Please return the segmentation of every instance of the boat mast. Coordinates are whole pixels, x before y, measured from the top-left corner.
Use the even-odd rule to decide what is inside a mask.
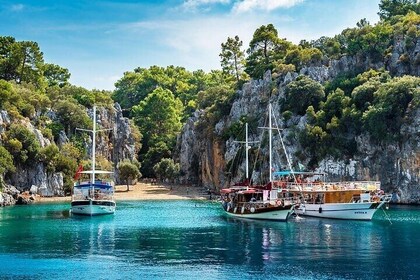
[[[93,143],[92,144],[92,174],[91,179],[92,187],[95,182],[95,167],[96,161],[95,163],[96,145],[96,106],[93,106],[93,126],[92,135],[93,133],[92,139]]]
[[[248,123],[246,123],[246,132],[245,143],[246,159],[246,179],[248,182],[249,176],[249,172],[248,168],[249,170],[248,161],[248,151],[250,147],[248,141]]]
[[[269,103],[269,182],[272,182],[272,119],[271,121],[272,115],[271,117],[272,110],[271,103]]]
[[[249,154],[248,152],[251,147],[250,144],[257,143],[259,142],[257,141],[249,141],[248,132],[248,123],[246,123],[245,126],[245,141],[235,141],[233,142],[238,143],[245,144],[245,154],[246,160],[245,158],[246,164],[246,168],[245,166],[246,172],[245,170],[246,175],[246,179],[248,183],[248,185],[250,184],[249,177]]]

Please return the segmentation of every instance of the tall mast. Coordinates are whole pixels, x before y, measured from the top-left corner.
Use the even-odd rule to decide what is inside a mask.
[[[246,164],[246,180],[248,181],[248,185],[250,183],[249,178],[249,154],[248,152],[251,147],[250,144],[259,142],[257,141],[249,141],[248,132],[248,123],[246,123],[245,126],[245,141],[235,141],[233,142],[238,143],[245,144],[245,152],[246,160],[245,158]]]
[[[246,123],[246,135],[245,140],[246,162],[246,180],[250,179],[249,178],[249,172],[248,168],[249,170],[248,163],[248,151],[250,147],[249,148],[248,137],[248,123]]]
[[[272,111],[271,103],[269,103],[269,181],[272,182],[272,122],[271,109]]]
[[[95,163],[96,145],[96,106],[93,106],[93,121],[92,142],[93,140],[92,147],[92,177],[91,175],[92,184],[96,183],[95,182]]]

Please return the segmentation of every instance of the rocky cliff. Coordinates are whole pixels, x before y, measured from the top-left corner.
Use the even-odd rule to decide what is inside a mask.
[[[243,177],[244,161],[239,167],[240,172],[232,179],[226,167],[228,162],[232,160],[237,152],[240,144],[236,143],[232,137],[226,141],[222,138],[222,132],[240,119],[241,115],[257,119],[259,126],[263,126],[268,102],[272,103],[275,108],[274,112],[281,112],[281,106],[286,85],[297,78],[298,73],[288,73],[273,79],[269,71],[262,80],[252,80],[244,85],[242,89],[237,92],[237,97],[234,101],[229,115],[222,118],[213,128],[211,133],[203,133],[199,125],[203,120],[204,114],[197,112],[195,116],[188,121],[178,139],[178,155],[181,166],[184,181],[196,181],[203,186],[216,190],[228,186],[231,180],[236,181]],[[330,179],[380,180],[385,191],[394,193],[394,200],[403,203],[409,203],[420,204],[420,108],[408,113],[406,122],[400,129],[404,139],[399,143],[395,143],[384,146],[377,145],[371,141],[368,135],[364,134],[357,138],[358,151],[354,158],[339,161],[327,157],[319,163],[317,171],[325,172],[329,174]],[[420,76],[419,58],[420,54],[420,39],[418,39],[414,49],[409,54],[411,63],[402,62],[400,58],[407,51],[398,40],[390,56],[385,61],[374,64],[368,59],[355,57],[343,57],[339,60],[330,61],[328,65],[303,67],[299,74],[306,75],[321,83],[332,79],[341,73],[359,70],[379,69],[383,67],[394,75],[400,76],[406,74]],[[290,156],[303,149],[299,144],[295,135],[295,129],[303,128],[306,123],[306,117],[293,116],[288,122],[294,123],[293,128],[286,124],[283,133],[288,152]],[[250,141],[257,140],[259,135],[250,134]],[[275,144],[274,150],[281,150],[280,144]],[[284,120],[280,117],[279,121],[282,128]]]
[[[122,111],[120,105],[116,103],[112,108],[98,108],[97,113],[97,124],[104,128],[112,128],[109,132],[98,135],[96,148],[98,153],[108,160],[112,162],[115,168],[119,160],[127,158],[135,159],[136,151],[134,140],[132,136],[129,120],[122,115]],[[0,205],[7,205],[14,204],[17,197],[17,192],[29,191],[32,193],[44,196],[64,196],[63,181],[63,175],[60,173],[49,173],[43,163],[33,164],[31,168],[22,168],[18,167],[15,173],[8,177],[6,183],[10,185],[4,189],[4,193],[0,193]],[[42,148],[50,144],[50,140],[44,138],[41,132],[33,126],[29,120],[23,120],[25,126],[36,135],[36,138]],[[0,113],[0,133],[4,131],[11,122],[7,112],[2,110]],[[56,144],[61,145],[68,141],[69,136],[62,131]],[[91,147],[88,142],[87,149],[89,154],[91,154]],[[116,171],[115,178],[116,183],[119,183],[119,178]],[[87,113],[92,117],[93,111],[91,108]],[[54,114],[52,111],[49,115],[54,119]]]

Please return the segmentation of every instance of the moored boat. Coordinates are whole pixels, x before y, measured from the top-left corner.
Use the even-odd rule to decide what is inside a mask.
[[[73,191],[71,206],[71,213],[78,215],[86,215],[90,216],[97,215],[112,214],[115,212],[116,204],[114,200],[114,187],[112,181],[95,180],[93,181],[77,182],[74,184]],[[104,174],[104,171],[95,170],[95,173],[100,173]],[[80,173],[91,174],[94,172],[90,171],[84,172],[84,171]]]
[[[268,129],[269,149],[269,174],[268,183],[264,185],[253,185],[248,182],[250,182],[248,172],[248,151],[249,147],[248,134],[248,126],[246,123],[245,142],[239,142],[245,144],[246,162],[246,178],[245,183],[240,183],[228,188],[221,190],[222,206],[225,212],[230,216],[241,218],[263,220],[286,221],[293,211],[294,207],[294,203],[280,190],[273,188],[272,179],[272,129],[272,111],[271,104],[268,105],[268,127],[264,127],[264,129]],[[281,139],[280,132],[279,135]]]
[[[391,200],[391,196],[384,193],[380,186],[380,182],[374,181],[329,182],[318,180],[311,181],[309,178],[319,177],[321,174],[307,172],[303,172],[281,171],[273,174],[297,177],[297,179],[292,182],[282,179],[276,182],[279,187],[286,190],[298,203],[295,208],[295,212],[297,215],[327,218],[353,220],[371,220],[376,211],[388,204]]]
[[[222,198],[222,206],[226,213],[230,216],[241,218],[263,220],[286,221],[293,210],[294,205],[288,199],[279,197],[277,190],[263,190],[255,188],[243,187],[234,187],[221,190]]]
[[[86,174],[90,175],[90,180],[81,182],[78,181],[74,183],[71,204],[71,214],[84,215],[92,216],[97,215],[114,214],[116,207],[116,203],[114,199],[114,185],[112,179],[104,180],[96,180],[96,174],[102,174],[102,176],[110,176],[114,172],[98,170],[95,169],[95,146],[96,132],[100,131],[96,129],[96,107],[93,107],[93,130],[79,129],[86,131],[91,132],[93,136],[92,147],[92,170],[84,171],[80,167],[77,172],[75,179],[78,179],[81,175]]]

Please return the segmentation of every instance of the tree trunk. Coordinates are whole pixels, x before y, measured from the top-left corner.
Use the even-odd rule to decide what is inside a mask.
[[[126,190],[128,193],[129,189],[129,179],[126,180],[127,188]]]

